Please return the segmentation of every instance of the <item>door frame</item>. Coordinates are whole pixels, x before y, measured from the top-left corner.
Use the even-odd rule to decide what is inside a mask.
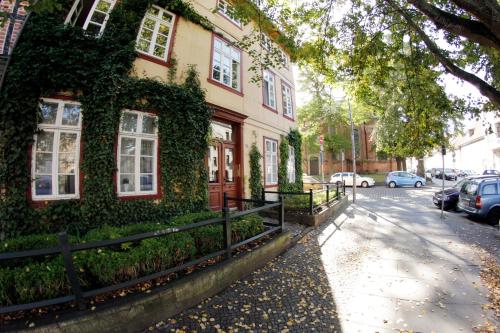
[[[243,144],[243,129],[244,121],[248,116],[242,114],[214,104],[208,103],[209,106],[214,112],[211,120],[229,124],[233,126],[234,135],[233,136],[234,141],[231,141],[230,145],[234,145],[233,168],[236,189],[238,197],[242,197],[245,191],[244,186],[244,167]],[[221,170],[220,177],[221,186],[223,186],[223,172],[226,170]],[[242,209],[242,202],[237,202],[238,209]],[[222,140],[222,150],[226,142]],[[220,151],[221,156],[224,156],[224,151]]]

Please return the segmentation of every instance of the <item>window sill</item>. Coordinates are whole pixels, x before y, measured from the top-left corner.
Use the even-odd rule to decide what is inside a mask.
[[[262,106],[267,109],[277,114],[278,114],[278,111],[275,109],[263,103]]]
[[[288,116],[284,114],[283,113],[283,117],[293,122],[295,122],[295,118],[294,120],[293,118]]]
[[[278,187],[278,183],[274,183],[276,184],[267,184],[263,187],[268,188],[273,188]]]
[[[127,195],[121,194],[117,194],[118,199],[121,200],[127,201],[128,200],[147,200],[160,199],[161,197],[162,196],[158,193],[154,194],[133,194]]]
[[[241,97],[245,96],[244,95],[242,92],[227,86],[217,81],[210,78],[207,78],[207,81],[212,84],[224,89],[233,93]]]
[[[139,51],[135,51],[138,53],[138,58],[139,58],[158,64],[167,67],[171,67],[171,63],[169,58],[169,60],[160,59],[147,54],[143,53]]]

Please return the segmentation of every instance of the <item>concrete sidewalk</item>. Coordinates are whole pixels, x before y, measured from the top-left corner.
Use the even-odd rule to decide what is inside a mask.
[[[180,331],[237,332],[451,332],[471,332],[490,321],[490,326],[499,324],[493,313],[483,310],[483,304],[488,303],[486,290],[479,276],[481,260],[473,246],[483,246],[498,256],[498,244],[495,237],[481,237],[494,243],[478,244],[471,236],[493,234],[494,228],[471,222],[460,215],[449,216],[445,221],[439,220],[439,210],[435,209],[430,201],[431,190],[373,188],[359,190],[357,204],[350,207],[345,214],[315,230],[288,252],[245,279],[238,282],[219,295],[173,318],[168,318],[154,328],[162,332]]]

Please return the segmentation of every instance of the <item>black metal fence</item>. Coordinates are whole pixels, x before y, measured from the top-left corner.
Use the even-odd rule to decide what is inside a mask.
[[[284,223],[284,197],[280,196],[278,201],[264,201],[236,198],[230,198],[224,192],[224,201],[223,216],[199,222],[177,227],[172,227],[157,231],[143,233],[117,239],[100,241],[88,243],[70,244],[68,240],[68,236],[65,232],[59,233],[59,245],[55,247],[17,252],[0,253],[0,263],[9,260],[55,255],[61,255],[63,259],[66,273],[71,289],[72,294],[56,298],[29,303],[0,307],[0,314],[18,311],[27,310],[70,302],[76,302],[79,309],[86,309],[85,299],[129,287],[174,273],[178,272],[216,257],[224,256],[225,260],[230,260],[233,256],[232,251],[239,247],[273,233],[282,231]],[[201,227],[223,224],[224,249],[175,267],[117,284],[92,290],[84,291],[81,286],[74,265],[72,253],[81,251],[114,246],[130,242],[138,242],[146,239],[160,237],[175,233],[184,232]],[[266,231],[240,242],[232,244],[231,233],[231,221],[237,218],[270,209],[280,206],[278,223],[265,223]],[[254,202],[258,207],[243,211],[231,212],[227,203],[231,201]]]
[[[274,191],[266,191],[263,187],[261,194],[261,201],[266,202],[266,194],[276,194],[281,197],[294,196],[307,196],[308,198],[307,211],[309,215],[313,215],[315,212],[319,211],[321,207],[325,205],[329,205],[336,201],[340,200],[341,196],[344,195],[345,197],[345,182],[341,184],[337,183],[336,184],[324,183],[313,183],[317,185],[322,185],[325,187],[320,190],[315,190],[311,189],[307,192],[296,192]],[[326,193],[325,200],[315,203],[315,195],[317,196],[322,193]],[[335,192],[332,192],[333,188],[335,188]]]

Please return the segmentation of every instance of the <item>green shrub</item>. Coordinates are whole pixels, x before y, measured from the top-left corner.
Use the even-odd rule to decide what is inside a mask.
[[[285,197],[285,207],[295,208],[299,208],[308,209],[309,207],[309,195],[289,195]],[[318,205],[326,203],[326,192],[322,192],[318,193],[313,193],[313,205]],[[336,190],[332,190],[334,191],[330,191],[329,196],[330,200],[336,197]]]
[[[116,247],[91,250],[77,254],[75,261],[77,267],[102,285],[107,285],[126,281],[144,275],[163,270],[177,265],[194,256],[195,252],[195,244],[193,239],[187,232],[172,234],[143,240],[139,242],[124,243]],[[168,225],[154,224],[138,224],[121,227],[104,226],[98,229],[91,230],[84,238],[87,242],[119,238],[141,233],[166,229]]]
[[[189,233],[194,239],[196,247],[196,254],[199,256],[221,250],[223,247],[223,230],[221,225],[211,225],[203,227],[190,230]],[[171,220],[170,224],[173,226],[180,226],[195,223],[214,218],[221,217],[221,213],[211,212],[203,212],[199,213],[193,213],[176,217]]]
[[[9,267],[0,269],[0,299],[0,305],[4,306],[12,304],[18,304],[32,302],[39,300],[53,298],[66,295],[70,290],[69,282],[67,280],[61,256],[38,263],[30,263],[20,267]]]
[[[202,256],[223,248],[223,225],[201,227],[185,232],[181,232],[135,242],[124,243],[113,247],[74,252],[73,256],[75,268],[79,275],[81,285],[88,290],[126,281],[176,266],[196,256]],[[65,274],[65,269],[61,256],[50,257],[46,256],[36,260],[29,258],[17,261],[15,265],[3,265],[0,269],[0,306],[25,303],[62,296],[70,293],[70,287]],[[154,223],[129,225],[121,227],[105,225],[99,228],[91,230],[80,239],[84,242],[90,242],[121,238],[141,233],[162,230],[171,226],[180,226],[222,216],[218,212],[204,212],[179,216],[171,220],[169,224]],[[57,235],[32,235],[18,237],[2,243],[1,252],[7,252],[49,247],[57,245]],[[248,215],[232,221],[232,242],[236,243],[254,236],[264,230],[263,219],[257,215]],[[78,239],[72,235],[69,242],[76,243]]]

